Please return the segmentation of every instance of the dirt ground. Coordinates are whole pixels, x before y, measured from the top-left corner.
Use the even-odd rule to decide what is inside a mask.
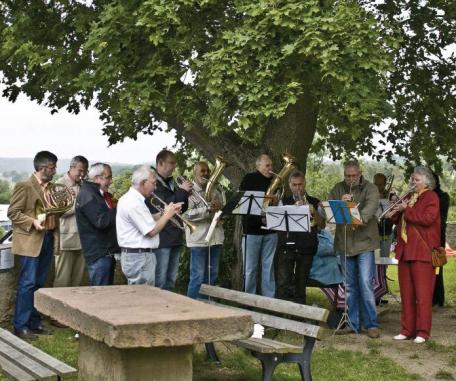
[[[399,333],[400,327],[400,304],[392,298],[388,298],[389,302],[385,307],[379,307],[379,318],[381,334],[380,339],[369,339],[366,334],[341,336],[332,335],[318,344],[322,346],[331,346],[337,349],[364,352],[389,358],[404,368],[407,372],[416,374],[416,380],[456,380],[456,309],[452,307],[434,307],[431,339],[424,344],[416,344],[411,340],[399,342],[393,340],[393,336]]]

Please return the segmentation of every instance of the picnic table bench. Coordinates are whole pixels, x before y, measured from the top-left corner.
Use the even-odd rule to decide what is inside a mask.
[[[62,380],[77,375],[76,369],[58,360],[12,334],[8,331],[0,328],[0,369],[9,379],[21,381],[46,380]]]
[[[221,305],[237,311],[250,313],[254,322],[262,325],[280,330],[295,332],[303,336],[304,340],[303,345],[295,345],[266,338],[251,338],[231,341],[236,345],[248,350],[262,363],[262,381],[271,381],[276,366],[281,363],[298,363],[302,381],[311,381],[311,355],[316,341],[321,339],[325,329],[320,327],[320,323],[325,323],[330,312],[325,309],[296,303],[242,292],[204,284],[200,288],[199,293],[210,298],[206,303]]]

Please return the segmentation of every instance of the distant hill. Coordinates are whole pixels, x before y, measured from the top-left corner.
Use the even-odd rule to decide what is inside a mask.
[[[12,158],[0,157],[0,174],[6,173],[14,171],[19,174],[27,176],[34,172],[33,163],[33,158]],[[63,174],[68,170],[71,159],[59,159],[57,165],[57,174]],[[133,167],[132,165],[119,163],[109,163],[112,167],[114,175],[125,169]]]

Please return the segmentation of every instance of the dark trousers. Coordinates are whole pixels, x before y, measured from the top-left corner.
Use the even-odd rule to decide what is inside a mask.
[[[115,260],[112,255],[106,255],[87,265],[90,283],[91,286],[103,286],[112,285],[114,276],[115,266]]]
[[[278,252],[277,261],[277,287],[276,296],[281,299],[289,300],[304,304],[306,303],[306,288],[313,260],[313,253],[310,254],[305,252],[293,249],[286,249]]]
[[[444,267],[438,267],[438,272],[436,276],[435,287],[433,297],[433,305],[443,306],[445,301],[444,292],[443,268]]]
[[[20,256],[20,264],[21,266],[17,285],[17,289],[14,320],[13,324],[16,331],[22,330],[26,328],[35,329],[41,325],[41,317],[34,305],[34,292],[43,287],[46,281],[53,257],[53,250],[54,238],[52,232],[46,232],[44,238],[40,253],[37,257],[32,257]]]

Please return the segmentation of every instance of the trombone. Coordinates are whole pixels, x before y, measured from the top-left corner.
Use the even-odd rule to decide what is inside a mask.
[[[158,199],[157,200],[162,206],[157,205],[152,203],[152,199],[151,198],[151,202],[152,206],[156,208],[160,213],[164,213],[164,206],[165,208],[168,204],[153,192],[151,194],[152,198]],[[192,233],[196,230],[196,226],[193,224],[188,220],[181,215],[179,214],[175,214],[175,218],[176,217],[181,220],[181,222],[189,228],[191,233]],[[178,229],[184,230],[183,226],[179,223],[180,222],[173,217],[169,220],[176,226],[180,228]]]

